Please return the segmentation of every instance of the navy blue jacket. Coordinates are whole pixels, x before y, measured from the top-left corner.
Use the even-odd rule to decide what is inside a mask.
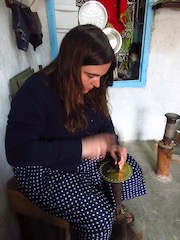
[[[10,113],[9,112],[5,143],[7,160],[11,166],[16,166],[39,165],[49,167],[53,169],[68,171],[73,171],[81,162],[82,144],[81,139],[86,136],[94,134],[107,132],[108,133],[114,133],[114,128],[111,119],[104,118],[100,114],[96,114],[89,108],[87,108],[86,114],[88,121],[88,125],[87,129],[83,131],[79,130],[74,134],[69,133],[64,126],[65,112],[61,103],[54,93],[52,89],[45,85],[40,74],[36,73],[26,80],[22,87],[19,90],[12,101]]]

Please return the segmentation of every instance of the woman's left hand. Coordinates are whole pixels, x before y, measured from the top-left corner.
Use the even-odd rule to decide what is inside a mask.
[[[111,148],[111,155],[115,161],[115,165],[118,165],[120,170],[121,168],[122,170],[122,168],[124,165],[126,161],[127,155],[127,149],[124,147],[117,145],[113,145]],[[119,154],[119,158],[118,160],[118,156]]]

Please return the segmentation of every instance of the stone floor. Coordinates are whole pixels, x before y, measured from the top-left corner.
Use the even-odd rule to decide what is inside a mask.
[[[129,211],[131,211],[135,216],[135,222],[133,226],[127,229],[125,226],[124,230],[123,237],[114,239],[113,240],[180,240],[180,206],[179,208],[180,200],[180,165],[178,161],[172,161],[171,164],[170,175],[168,179],[161,179],[156,175],[157,163],[157,153],[154,147],[156,143],[152,141],[145,142],[139,141],[123,143],[127,148],[129,153],[133,156],[143,169],[145,179],[147,187],[147,195],[126,201],[122,202]],[[34,227],[29,227],[29,229],[32,233],[32,229],[36,229],[34,233],[34,237],[30,239],[30,240],[54,240],[59,239],[57,236],[57,228],[56,230],[47,225],[43,227],[42,223],[41,223],[37,233],[37,222]],[[137,233],[137,237],[131,237],[130,232]],[[29,238],[27,236],[22,240],[29,240]],[[65,238],[62,236],[62,240]]]
[[[147,187],[147,195],[126,201],[122,202],[128,209],[130,211],[134,213],[137,223],[141,225],[141,227],[145,229],[145,240],[180,240],[180,206],[179,208],[180,200],[180,164],[176,161],[171,161],[170,174],[169,178],[164,179],[157,177],[156,173],[157,167],[157,153],[154,148],[155,143],[153,141],[145,142],[139,142],[126,142],[125,145],[127,147],[128,151],[137,161],[143,169],[145,179]]]

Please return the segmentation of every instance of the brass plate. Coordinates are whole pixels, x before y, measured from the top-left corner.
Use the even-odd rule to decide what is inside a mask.
[[[118,166],[114,165],[108,160],[109,161],[106,161],[102,162],[99,168],[100,174],[104,180],[113,183],[117,183],[122,182],[127,180],[131,177],[132,173],[132,167],[127,163],[126,162],[121,170],[119,170]]]

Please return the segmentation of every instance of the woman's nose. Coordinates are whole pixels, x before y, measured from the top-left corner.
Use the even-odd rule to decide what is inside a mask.
[[[93,86],[97,88],[101,87],[100,86],[100,77],[97,77],[97,78],[93,80]]]

